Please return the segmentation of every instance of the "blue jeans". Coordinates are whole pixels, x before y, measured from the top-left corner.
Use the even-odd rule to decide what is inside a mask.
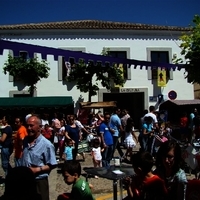
[[[23,166],[21,165],[22,159],[22,158],[16,158],[14,159],[15,165],[15,167]]]
[[[120,156],[121,157],[123,157],[124,154],[120,146],[120,144],[118,140],[120,138],[117,136],[113,136],[113,150],[112,157],[114,157],[115,150],[117,149]]]
[[[110,162],[112,158],[113,149],[113,145],[108,145],[104,150],[102,154],[102,166],[108,168],[110,167]]]
[[[1,151],[1,157],[2,167],[5,173],[6,176],[8,172],[8,171],[12,168],[9,162],[10,161],[10,157],[12,153],[12,149],[10,148],[2,148]]]

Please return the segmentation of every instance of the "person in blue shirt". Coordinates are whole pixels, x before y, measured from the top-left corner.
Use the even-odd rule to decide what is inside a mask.
[[[102,122],[99,128],[100,128],[100,131],[101,139],[104,150],[102,153],[102,166],[108,168],[110,167],[110,160],[112,159],[113,147],[113,141],[112,132],[114,132],[114,130],[110,128],[109,124],[110,120],[110,114],[106,113],[104,116],[104,122]]]
[[[122,127],[121,120],[119,117],[119,116],[121,112],[121,110],[117,108],[116,109],[115,107],[114,112],[111,116],[110,121],[110,126],[114,131],[112,135],[113,137],[113,149],[112,158],[114,155],[115,149],[117,149],[120,156],[123,157],[124,155],[124,154],[121,148],[118,140],[120,136],[120,130],[122,134],[124,131]]]
[[[42,125],[41,120],[38,116],[35,115],[28,118],[26,124],[28,135],[28,136],[24,138],[23,143],[23,152],[21,164],[23,166],[29,167],[35,175],[37,191],[38,195],[41,199],[42,200],[49,200],[49,187],[48,178],[50,171],[56,167],[57,167],[57,163],[55,154],[55,150],[53,144],[42,135],[41,132]]]
[[[64,154],[65,161],[66,160],[73,160],[73,155],[72,150],[74,149],[74,145],[71,139],[68,139],[66,143],[67,143],[67,147],[66,145],[63,155]]]

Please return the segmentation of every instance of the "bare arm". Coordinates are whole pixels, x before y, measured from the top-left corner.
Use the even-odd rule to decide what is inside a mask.
[[[7,134],[3,133],[3,134],[0,138],[0,142],[4,142],[7,137]]]
[[[39,166],[35,167],[35,166],[30,167],[30,168],[34,174],[47,172],[51,171],[51,167],[49,165],[45,165],[43,166]]]
[[[132,131],[132,135],[135,139],[138,144],[138,138],[135,133],[135,131]]]

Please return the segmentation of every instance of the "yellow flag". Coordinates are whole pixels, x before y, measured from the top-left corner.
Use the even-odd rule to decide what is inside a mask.
[[[115,64],[115,67],[117,67],[122,71],[121,72],[121,76],[124,77],[123,68],[123,64],[119,64],[118,67],[117,64]],[[122,87],[122,85],[118,85],[114,84],[114,87]]]
[[[164,68],[160,69],[162,68],[158,68],[157,73],[157,83],[158,87],[166,87],[166,70]]]

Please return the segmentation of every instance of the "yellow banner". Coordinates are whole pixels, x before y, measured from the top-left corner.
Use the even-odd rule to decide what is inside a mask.
[[[166,70],[164,69],[158,68],[157,73],[157,83],[158,87],[166,87]]]
[[[119,64],[118,67],[117,64],[115,64],[115,67],[117,67],[122,71],[121,72],[121,76],[124,77],[123,68],[123,64]],[[122,87],[122,85],[118,85],[114,84],[114,87]]]

